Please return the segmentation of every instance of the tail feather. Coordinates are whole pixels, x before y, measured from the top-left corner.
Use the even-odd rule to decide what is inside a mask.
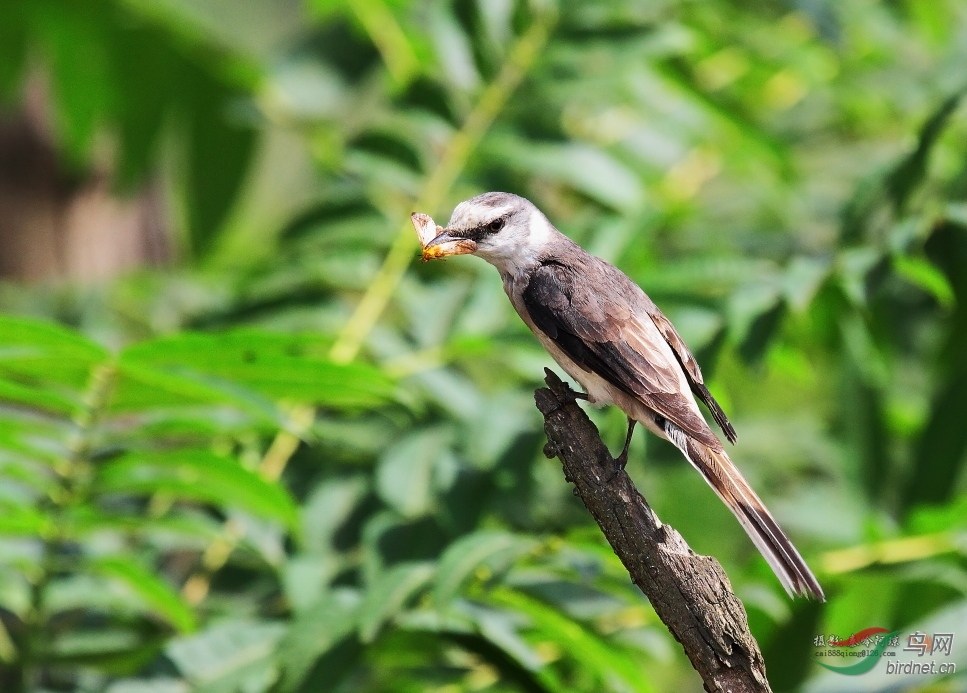
[[[664,429],[667,437],[702,475],[716,493],[736,517],[757,548],[766,560],[790,596],[810,596],[821,601],[826,601],[821,586],[789,539],[723,450],[714,450],[703,444],[690,438],[684,431],[669,422],[665,422]]]

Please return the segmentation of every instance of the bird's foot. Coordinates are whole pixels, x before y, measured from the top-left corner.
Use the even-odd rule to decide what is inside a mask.
[[[562,380],[558,375],[548,368],[545,368],[545,381],[557,400],[565,405],[573,403],[579,399],[591,401],[589,397],[586,393],[576,391],[571,388],[570,384]]]
[[[568,386],[564,393],[564,396],[568,404],[573,403],[578,400],[582,400],[589,401],[589,397],[586,393],[580,392],[574,390],[569,387]]]
[[[611,482],[620,472],[624,470],[627,464],[629,448],[633,436],[634,428],[636,424],[636,420],[628,416],[628,425],[626,439],[621,453],[614,459],[615,467],[607,481]]]
[[[627,465],[628,453],[626,448],[618,457],[613,458],[614,466],[606,480],[607,484],[615,479],[622,471],[624,471]]]

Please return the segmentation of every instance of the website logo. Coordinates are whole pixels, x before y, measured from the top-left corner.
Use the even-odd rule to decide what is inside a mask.
[[[956,663],[942,660],[937,662],[936,656],[951,656],[954,633],[935,633],[931,635],[918,631],[901,638],[901,631],[878,627],[871,627],[862,630],[844,639],[834,634],[814,636],[813,643],[817,649],[815,661],[825,668],[839,674],[853,676],[865,674],[872,670],[882,659],[886,659],[886,674],[914,674],[935,675],[956,673]],[[910,661],[898,661],[898,652],[913,653],[904,657]],[[899,651],[902,639],[907,644]],[[932,656],[930,660],[922,660],[928,655]]]

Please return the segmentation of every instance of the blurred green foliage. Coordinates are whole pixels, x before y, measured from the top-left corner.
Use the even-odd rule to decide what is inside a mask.
[[[629,273],[660,304],[697,354],[740,435],[734,457],[815,568],[830,598],[825,605],[788,601],[743,533],[672,449],[640,434],[632,449],[632,473],[663,519],[722,562],[747,608],[776,690],[962,689],[965,681],[836,676],[811,663],[813,636],[876,627],[953,630],[967,622],[967,260],[967,7],[955,0],[662,1],[374,0],[245,0],[8,0],[0,5],[0,95],[15,103],[31,68],[46,75],[63,162],[81,174],[108,150],[119,194],[161,170],[181,218],[181,262],[99,287],[3,287],[0,347],[0,690],[150,692],[700,690],[696,676],[541,448],[544,436],[530,396],[549,360],[510,309],[493,270],[472,258],[418,266],[408,216],[418,202],[442,221],[454,203],[487,189],[510,190],[532,198],[564,232]],[[312,162],[307,195],[271,182],[302,161]],[[593,413],[608,440],[622,440],[621,413]],[[279,137],[296,137],[298,154],[271,164]],[[963,666],[966,632],[954,644]]]

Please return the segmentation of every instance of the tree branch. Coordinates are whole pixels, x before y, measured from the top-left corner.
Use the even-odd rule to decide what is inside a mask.
[[[648,598],[659,617],[681,645],[710,693],[770,693],[763,659],[756,641],[750,633],[745,609],[733,592],[725,572],[714,558],[695,554],[677,531],[660,521],[623,470],[615,474],[615,463],[594,425],[575,401],[574,392],[554,373],[546,368],[547,387],[535,391],[535,401],[544,418],[548,442],[544,453],[562,460],[565,478],[570,481],[636,584]]]

